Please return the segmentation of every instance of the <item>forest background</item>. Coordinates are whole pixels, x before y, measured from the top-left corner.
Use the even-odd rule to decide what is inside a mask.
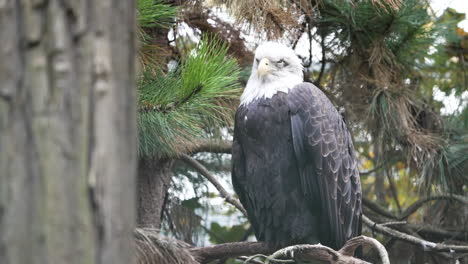
[[[364,194],[364,213],[376,222],[407,221],[393,228],[432,242],[466,245],[468,212],[466,204],[452,201],[451,195],[466,195],[468,179],[467,88],[468,33],[462,27],[466,21],[464,14],[442,3],[417,0],[401,1],[228,1],[147,1],[139,0],[139,20],[142,43],[140,50],[139,119],[140,157],[139,180],[140,200],[154,199],[163,202],[151,208],[143,204],[138,212],[141,226],[159,226],[166,235],[200,246],[253,239],[253,231],[245,216],[225,201],[207,179],[206,174],[213,176],[233,194],[230,182],[230,141],[232,137],[232,120],[239,96],[248,78],[256,45],[267,40],[279,41],[294,48],[305,66],[305,80],[316,84],[331,100],[342,114],[352,132],[361,163],[361,178]],[[411,246],[395,238],[377,234],[368,226],[364,226],[364,234],[375,236],[383,242],[395,263],[419,263],[457,260],[457,255],[433,253],[420,246]],[[165,186],[156,194],[145,195],[150,177],[157,177],[154,186]],[[217,263],[231,262],[225,259]]]

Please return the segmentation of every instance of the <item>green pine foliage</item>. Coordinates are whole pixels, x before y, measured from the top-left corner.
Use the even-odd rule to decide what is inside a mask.
[[[137,22],[140,27],[147,28],[159,28],[170,27],[174,22],[178,9],[168,4],[163,0],[138,0],[137,7],[138,13],[137,18]]]
[[[352,2],[348,1],[326,0],[320,8],[318,20],[321,33],[327,35],[335,35],[340,41],[335,43],[341,47],[348,47],[347,53],[369,54],[370,63],[383,63],[388,67],[403,66],[407,69],[414,65],[417,56],[422,56],[434,39],[434,34],[431,26],[431,18],[427,11],[427,5],[418,0],[412,0],[404,1],[399,9],[386,8],[382,5],[376,5],[369,1]]]
[[[143,75],[139,87],[139,103],[140,107],[138,120],[139,126],[139,152],[141,156],[150,157],[169,157],[176,156],[180,153],[188,151],[197,145],[197,139],[204,136],[210,128],[230,124],[232,117],[232,108],[227,106],[228,102],[238,94],[238,80],[240,72],[235,60],[227,56],[228,47],[217,40],[209,41],[204,37],[187,58],[184,58],[177,69],[165,75],[161,73],[155,74],[148,73]]]
[[[154,44],[158,43],[155,39],[155,31],[161,36],[167,35],[167,32],[171,26],[175,23],[180,8],[168,4],[167,1],[161,0],[138,0],[137,5],[137,16],[138,30],[140,45],[138,52],[138,58],[140,69],[143,71],[151,71],[156,72],[162,69],[166,59],[164,58],[169,55],[168,48],[162,45]]]
[[[464,66],[468,57],[465,52],[468,42],[468,34],[461,28],[456,25],[465,19],[465,14],[456,12],[455,10],[448,8],[437,20],[435,25],[438,33],[438,39],[433,45],[432,51],[427,56],[427,60],[422,63],[420,68],[424,87],[430,95],[434,86],[449,95],[454,90],[456,95],[461,95],[468,87],[468,81],[466,77],[466,66]]]

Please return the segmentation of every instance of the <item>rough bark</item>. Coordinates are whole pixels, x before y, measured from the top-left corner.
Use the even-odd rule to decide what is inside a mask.
[[[136,162],[135,49],[135,7],[133,1],[104,0],[48,0],[0,1],[0,221],[0,264],[43,263],[132,263],[133,258],[134,198]]]
[[[159,228],[161,223],[164,203],[172,176],[172,166],[174,161],[171,159],[148,159],[140,158],[138,171],[137,190],[137,199],[138,203],[137,208],[137,223],[139,227],[154,228]]]

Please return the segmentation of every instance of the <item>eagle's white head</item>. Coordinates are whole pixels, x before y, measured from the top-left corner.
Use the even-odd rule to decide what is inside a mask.
[[[303,68],[301,60],[296,55],[292,49],[282,44],[273,42],[267,42],[262,44],[256,49],[251,74],[245,89],[241,97],[241,105],[245,105],[257,99],[264,98],[270,98],[278,92],[283,92],[288,93],[289,89],[303,82]]]

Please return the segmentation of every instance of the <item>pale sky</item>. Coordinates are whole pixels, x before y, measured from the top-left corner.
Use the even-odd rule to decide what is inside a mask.
[[[442,14],[445,9],[449,7],[454,9],[458,12],[464,13],[468,18],[468,1],[466,0],[431,0],[430,2],[432,7],[434,11],[438,16]],[[464,20],[457,25],[462,28],[466,31],[468,31],[468,19]]]

